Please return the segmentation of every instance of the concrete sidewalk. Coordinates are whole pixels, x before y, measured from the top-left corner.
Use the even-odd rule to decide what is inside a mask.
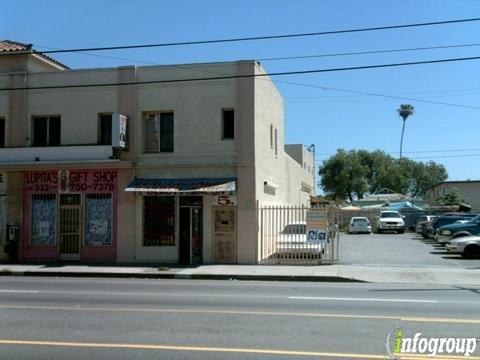
[[[346,265],[298,266],[231,265],[204,265],[193,267],[117,266],[97,266],[52,264],[40,265],[20,265],[0,264],[0,275],[33,276],[59,276],[98,277],[116,277],[185,279],[252,280],[275,281],[373,282],[377,283],[410,284],[454,285],[463,286],[480,286],[480,269],[467,269],[448,267],[421,267]]]

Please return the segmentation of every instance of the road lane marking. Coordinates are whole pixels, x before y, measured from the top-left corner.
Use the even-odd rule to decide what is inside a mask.
[[[437,303],[440,301],[436,300],[404,299],[398,299],[376,298],[361,298],[339,297],[321,297],[299,296],[289,296],[289,299],[302,300],[323,300],[346,301],[356,301],[379,302],[398,302],[421,303]]]
[[[386,359],[385,355],[362,354],[348,353],[325,352],[305,351],[280,350],[270,349],[244,348],[209,347],[203,346],[162,345],[156,344],[136,344],[114,343],[101,343],[79,342],[55,341],[19,340],[14,340],[0,339],[0,344],[6,345],[33,346],[66,347],[101,348],[159,350],[181,351],[200,352],[240,353],[293,356],[318,357],[329,357],[359,359]]]
[[[93,307],[86,307],[78,306],[74,307],[64,306],[46,306],[6,305],[0,305],[0,309],[31,310],[73,311],[110,312],[150,313],[167,313],[190,314],[207,314],[230,315],[239,315],[243,316],[247,315],[258,316],[282,316],[286,317],[331,318],[356,319],[373,320],[385,320],[411,322],[438,323],[463,324],[480,324],[480,319],[443,318],[404,316],[360,315],[351,314],[321,313],[285,312],[271,312],[253,311],[231,310],[217,310],[195,309],[169,309],[147,308],[115,308]]]
[[[0,289],[0,293],[19,293],[36,294],[40,292],[41,291],[35,290],[23,290],[5,289]]]
[[[216,347],[198,346],[176,345],[147,344],[103,343],[59,341],[23,340],[18,340],[0,339],[0,345],[27,346],[67,347],[121,349],[131,349],[153,350],[176,351],[201,352],[239,353],[250,354],[275,355],[286,356],[321,357],[328,357],[356,359],[387,359],[387,355],[349,353],[333,352],[303,351],[248,348],[234,348]],[[399,359],[412,360],[432,358],[427,355],[416,354],[399,355]],[[465,356],[440,355],[436,355],[435,358],[442,359],[465,359]],[[474,356],[469,356],[468,359],[475,360],[480,360],[480,357]]]

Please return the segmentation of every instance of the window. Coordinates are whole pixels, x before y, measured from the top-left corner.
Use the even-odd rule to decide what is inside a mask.
[[[112,194],[87,194],[85,197],[85,246],[94,245],[112,245]]]
[[[57,211],[56,202],[56,194],[32,194],[31,209],[31,232],[30,241],[32,246],[54,246],[56,239],[56,215]]]
[[[111,145],[112,143],[112,114],[99,114],[99,131],[98,144],[101,145]]]
[[[5,120],[4,118],[0,118],[0,148],[6,147],[5,146]]]
[[[274,136],[274,141],[275,155],[278,155],[278,139],[277,130],[275,127]]]
[[[234,139],[234,110],[232,109],[223,109],[222,112],[222,139]]]
[[[143,246],[175,246],[175,196],[143,196]]]
[[[60,146],[60,135],[61,129],[59,116],[55,116],[51,117],[33,117],[33,146],[37,147]]]
[[[173,118],[174,120],[173,112],[163,112],[161,113],[149,113],[144,115],[145,137],[145,152],[174,152],[174,129]]]

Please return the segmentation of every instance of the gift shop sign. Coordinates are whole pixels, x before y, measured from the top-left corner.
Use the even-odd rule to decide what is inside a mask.
[[[117,171],[113,170],[71,170],[64,169],[57,171],[29,172],[24,174],[24,191],[31,192],[111,192],[116,190]]]

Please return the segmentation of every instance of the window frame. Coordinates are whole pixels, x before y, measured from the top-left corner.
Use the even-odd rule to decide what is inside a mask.
[[[31,120],[32,126],[31,134],[32,142],[32,147],[57,147],[62,145],[61,138],[61,115],[34,115],[31,117],[32,121]],[[35,123],[37,119],[42,119],[42,118],[46,119],[46,142],[45,140],[46,145],[36,145],[37,137],[35,133]],[[53,118],[58,119],[59,132],[58,135],[58,144],[51,144],[51,119],[55,119]]]
[[[143,147],[143,152],[149,154],[172,153],[175,151],[175,112],[172,110],[164,110],[160,111],[147,111],[142,113],[143,137],[144,146]],[[172,114],[172,145],[171,150],[162,150],[162,114]],[[147,148],[147,130],[146,121],[148,117],[153,115],[158,121],[158,129],[157,142],[158,146],[156,150],[151,150]]]

